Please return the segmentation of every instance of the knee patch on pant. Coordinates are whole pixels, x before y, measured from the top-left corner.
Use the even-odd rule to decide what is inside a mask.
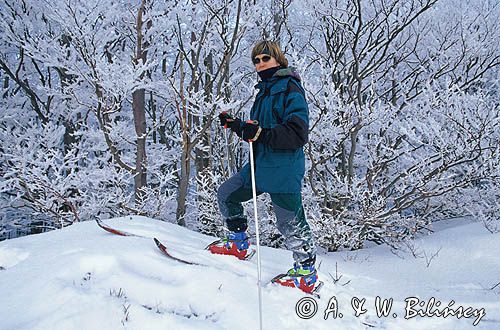
[[[300,263],[305,262],[314,262],[316,253],[316,249],[309,224],[307,222],[303,208],[300,194],[272,194],[273,206],[276,216],[278,229],[285,238],[285,246],[289,249],[293,251],[293,256],[295,261]]]

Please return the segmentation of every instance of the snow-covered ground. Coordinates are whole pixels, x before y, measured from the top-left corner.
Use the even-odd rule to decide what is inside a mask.
[[[156,236],[169,244],[172,253],[209,266],[186,265],[165,258],[148,238],[114,236],[102,230],[93,222],[79,223],[62,230],[0,242],[0,330],[38,329],[42,330],[123,329],[160,330],[207,329],[259,329],[256,259],[240,261],[232,257],[210,254],[202,248],[214,239],[174,225],[146,218],[134,217],[106,220],[109,225],[145,236]],[[500,236],[486,231],[481,224],[455,220],[449,223],[442,222],[436,233],[414,241],[415,258],[411,253],[392,253],[388,247],[375,247],[358,251],[319,254],[320,277],[325,283],[319,299],[303,294],[297,290],[268,284],[263,287],[263,329],[406,329],[500,329]],[[287,270],[291,264],[291,253],[282,249],[262,248],[263,281],[268,281],[276,274]],[[393,304],[388,316],[376,316],[376,301],[391,298]],[[448,311],[455,313],[462,311],[463,318],[438,316]],[[303,316],[310,319],[300,319],[296,310]],[[362,314],[355,317],[356,309]]]

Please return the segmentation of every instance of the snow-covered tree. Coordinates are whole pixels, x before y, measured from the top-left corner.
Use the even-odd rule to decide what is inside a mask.
[[[494,1],[482,0],[467,3],[456,0],[395,0],[353,1],[343,0],[296,2],[284,0],[178,1],[143,0],[134,2],[2,0],[0,4],[0,78],[2,85],[0,128],[0,217],[4,233],[9,226],[27,227],[42,218],[45,226],[56,227],[101,215],[113,216],[131,213],[155,217],[218,235],[223,230],[215,195],[217,187],[247,161],[247,145],[219,127],[216,116],[222,109],[246,120],[255,92],[256,75],[249,57],[253,43],[263,38],[279,40],[292,65],[301,73],[310,109],[310,140],[306,148],[308,167],[304,184],[304,205],[319,243],[328,249],[361,248],[367,240],[394,245],[444,217],[475,215],[492,231],[498,230],[499,144],[498,71],[500,56],[498,51],[500,7]],[[281,243],[265,195],[259,201],[264,243],[277,246]]]

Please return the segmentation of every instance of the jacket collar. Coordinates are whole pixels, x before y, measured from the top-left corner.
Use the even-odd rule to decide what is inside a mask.
[[[298,80],[298,81],[302,80],[297,70],[293,67],[288,67],[286,68],[281,68],[276,71],[271,78],[268,79],[264,81],[264,80],[259,81],[254,87],[258,89],[262,89],[264,88],[266,84],[274,82],[279,79],[287,77],[291,77]]]

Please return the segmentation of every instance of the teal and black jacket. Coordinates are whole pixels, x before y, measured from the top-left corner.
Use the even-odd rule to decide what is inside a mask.
[[[271,78],[259,82],[255,87],[259,90],[250,113],[250,119],[258,121],[259,125],[263,130],[259,139],[254,145],[256,187],[259,192],[278,193],[300,193],[303,178],[305,171],[305,158],[303,147],[308,142],[309,119],[308,108],[298,73],[292,67],[279,69]],[[245,186],[251,186],[250,169],[249,164],[246,164],[241,171]]]

